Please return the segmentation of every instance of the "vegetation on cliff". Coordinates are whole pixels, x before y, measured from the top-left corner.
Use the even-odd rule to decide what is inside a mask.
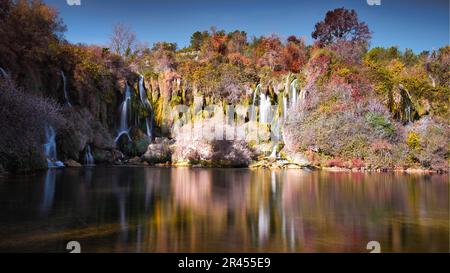
[[[61,158],[81,161],[88,145],[92,146],[96,162],[115,162],[125,157],[142,156],[154,137],[176,138],[177,150],[167,151],[176,157],[174,161],[210,162],[214,157],[231,162],[230,166],[246,166],[259,155],[266,156],[273,150],[280,155],[303,153],[314,165],[356,168],[397,168],[420,167],[442,170],[448,169],[448,121],[450,46],[417,54],[407,48],[403,53],[396,48],[369,48],[371,33],[368,26],[358,18],[356,12],[341,8],[327,13],[323,21],[317,23],[312,36],[316,41],[308,46],[302,38],[290,36],[285,39],[274,35],[250,38],[243,30],[228,32],[214,28],[193,33],[188,47],[179,49],[175,43],[157,42],[150,48],[140,43],[130,28],[124,25],[114,26],[110,49],[93,45],[71,44],[63,38],[64,26],[56,11],[37,0],[0,0],[0,66],[8,72],[8,77],[0,75],[2,113],[1,126],[4,132],[1,140],[0,165],[11,171],[33,169],[44,164],[17,163],[22,156],[25,163],[31,151],[40,151],[43,125],[51,125],[57,129],[57,148]],[[200,117],[212,118],[203,111],[210,105],[219,105],[223,112],[232,105],[257,106],[256,117],[261,118],[261,99],[275,106],[274,121],[270,120],[261,126],[271,131],[278,124],[284,138],[280,140],[263,139],[215,143],[207,142],[195,143],[176,135],[173,128],[190,126]],[[124,97],[125,86],[131,87],[131,112],[126,117],[130,126],[128,134],[119,137],[116,144],[113,140],[119,126],[119,108]],[[283,116],[287,106],[283,104],[293,91],[300,97],[291,107],[287,116]],[[189,115],[174,114],[174,106],[188,108]],[[203,156],[200,150],[204,145],[219,148]],[[244,108],[243,122],[250,122],[251,111]],[[12,126],[15,121],[20,120],[20,126]],[[145,99],[149,101],[150,107],[145,106]],[[144,80],[141,87],[140,74]]]

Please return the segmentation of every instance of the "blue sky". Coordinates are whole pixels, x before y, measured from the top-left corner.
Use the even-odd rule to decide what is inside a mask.
[[[237,29],[246,31],[249,37],[276,33],[284,38],[292,34],[305,37],[309,44],[315,23],[323,19],[326,11],[339,7],[343,7],[356,10],[361,20],[365,21],[373,32],[371,46],[397,46],[401,49],[411,48],[416,52],[438,48],[449,44],[449,0],[381,0],[380,6],[369,6],[365,0],[314,0],[308,1],[296,0],[169,0],[81,0],[81,6],[69,6],[65,0],[45,0],[43,1],[57,8],[69,30],[64,35],[70,42],[79,43],[107,45],[112,27],[116,23],[124,23],[131,26],[136,33],[140,41],[144,41],[151,45],[157,41],[175,42],[181,47],[188,45],[191,34],[198,30],[207,30],[212,26],[229,31]]]

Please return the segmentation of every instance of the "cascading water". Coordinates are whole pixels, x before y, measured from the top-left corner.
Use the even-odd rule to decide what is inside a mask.
[[[124,95],[124,99],[120,107],[120,116],[119,131],[117,137],[116,135],[115,143],[117,143],[121,136],[125,134],[131,142],[131,139],[129,135],[128,119],[129,107],[130,109],[131,93],[130,88],[127,82],[126,84],[126,89]]]
[[[286,95],[283,95],[282,100],[282,107],[283,119],[286,120],[287,116],[287,108],[288,104],[287,97]]]
[[[144,84],[144,78],[141,74],[139,80],[139,93],[141,102],[148,112],[149,112],[149,116],[146,117],[146,132],[148,137],[150,141],[152,140],[152,136],[153,124],[152,120],[153,112],[151,104],[148,99],[146,91]]]
[[[146,129],[147,135],[149,139],[150,142],[152,139],[152,120],[151,122],[150,117],[147,117],[146,120]]]
[[[277,146],[279,145],[274,145],[273,149],[272,147],[272,152],[270,156],[270,158],[276,158],[278,157],[277,152]]]
[[[90,145],[88,144],[85,149],[85,153],[84,162],[85,165],[90,166],[95,165],[95,162],[92,154]]]
[[[45,142],[44,147],[44,152],[47,159],[48,167],[49,168],[53,168],[64,167],[63,163],[57,159],[56,142],[56,134],[54,128],[48,125],[45,129],[46,144]]]
[[[9,77],[8,73],[1,67],[0,68],[0,75],[2,75],[5,79]]]
[[[61,69],[60,74],[62,78],[63,84],[63,89],[65,102],[68,106],[72,106],[69,99],[67,91],[67,88],[66,77],[63,71]]]
[[[260,105],[259,109],[260,113],[260,117],[259,122],[262,123],[268,123],[269,121],[269,115],[271,107],[271,103],[270,98],[269,96],[261,92],[260,93]]]
[[[297,79],[296,79],[292,81],[290,85],[290,92],[291,90],[290,97],[291,107],[294,107],[297,103],[297,88],[296,90]]]
[[[140,76],[139,83],[139,91],[140,99],[142,103],[147,109],[151,109],[152,108],[147,96],[146,91],[144,85],[144,78],[141,74]]]
[[[250,119],[252,121],[256,121],[256,101],[258,90],[259,90],[261,85],[259,84],[258,84],[255,89],[254,93],[253,94],[252,106],[251,110]]]

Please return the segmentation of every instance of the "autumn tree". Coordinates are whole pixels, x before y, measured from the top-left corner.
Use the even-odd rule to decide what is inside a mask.
[[[303,40],[298,38],[294,36],[290,36],[287,40],[287,44],[283,48],[281,56],[282,64],[284,69],[296,73],[298,73],[303,65],[307,62],[307,51],[306,46]]]
[[[45,5],[41,0],[22,0],[14,1],[2,0],[0,3],[0,35],[2,42],[0,46],[0,63],[9,65],[8,69],[16,70],[15,66],[20,65],[23,61],[23,64],[27,64],[45,59],[50,52],[49,47],[58,43],[62,37],[65,27],[55,9]]]
[[[266,66],[270,67],[271,70],[276,71],[282,70],[283,66],[282,65],[282,59],[281,53],[283,49],[283,46],[278,36],[274,35],[267,37],[262,37],[256,42],[255,55],[257,65],[261,67]]]
[[[135,49],[137,43],[136,34],[132,30],[130,26],[120,23],[113,26],[113,30],[112,34],[110,38],[110,47],[112,51],[119,55],[125,56],[129,56]]]
[[[157,72],[161,72],[175,69],[176,65],[175,52],[177,48],[177,43],[159,42],[155,43],[151,51],[151,58],[153,61],[155,67],[154,67]]]
[[[354,10],[348,10],[344,8],[339,8],[327,12],[324,20],[319,22],[315,25],[315,29],[312,33],[312,38],[316,39],[322,44],[328,44],[333,43],[339,40],[358,41],[368,43],[371,37],[371,33],[366,23],[359,21],[357,14]]]

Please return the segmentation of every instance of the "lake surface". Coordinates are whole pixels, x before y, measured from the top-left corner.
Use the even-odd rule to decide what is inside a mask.
[[[80,243],[82,252],[369,252],[366,248],[367,243],[374,240],[380,243],[382,252],[449,252],[449,175],[426,175],[383,173],[337,173],[321,171],[177,168],[123,167],[94,167],[92,168],[52,170],[38,174],[19,176],[0,176],[0,252],[66,252],[66,242],[74,240]]]

